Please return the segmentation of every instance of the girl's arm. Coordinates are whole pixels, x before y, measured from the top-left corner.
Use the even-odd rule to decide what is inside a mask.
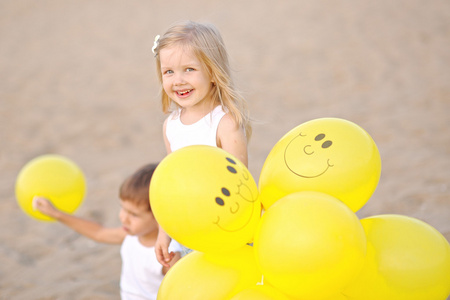
[[[169,253],[169,247],[171,239],[167,233],[163,229],[160,225],[159,227],[158,236],[155,245],[155,250],[157,259],[163,267],[163,270],[167,271],[173,263],[172,259],[173,259],[176,253]],[[163,133],[164,143],[166,148],[167,154],[171,153],[170,143],[169,142],[166,135],[166,126],[168,119],[167,117],[163,126]]]
[[[126,232],[121,227],[113,228],[107,228],[95,222],[83,219],[63,212],[54,207],[48,199],[41,197],[35,197],[34,201],[37,209],[42,213],[53,218],[77,232],[95,241],[103,243],[114,244],[121,244],[126,236]]]
[[[171,266],[169,267],[163,266],[163,267],[162,271],[163,275],[167,275],[166,274],[173,265],[180,259],[181,259],[181,253],[179,252],[175,252],[173,255],[173,257],[169,264]]]
[[[155,245],[155,251],[157,259],[162,266],[169,269],[172,264],[171,262],[175,255],[174,251],[169,253],[169,247],[171,240],[170,236],[165,232],[161,226],[159,226],[159,230],[157,238]]]
[[[218,127],[217,134],[217,146],[233,155],[240,160],[244,165],[248,167],[248,163],[247,140],[243,128],[238,125],[231,115],[227,114],[221,119]]]
[[[167,155],[171,153],[171,149],[170,144],[167,138],[166,133],[166,128],[169,116],[164,122],[163,129],[163,137],[165,146],[167,153]]]

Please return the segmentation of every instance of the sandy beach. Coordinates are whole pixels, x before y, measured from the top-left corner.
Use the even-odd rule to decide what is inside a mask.
[[[159,89],[151,47],[155,36],[162,33],[175,21],[187,19],[214,23],[220,30],[227,46],[238,85],[247,99],[253,122],[253,135],[249,145],[249,169],[257,182],[265,159],[276,142],[288,131],[304,122],[321,117],[335,117],[347,119],[361,126],[372,136],[381,154],[382,172],[378,186],[370,201],[356,214],[361,218],[382,214],[402,214],[425,221],[450,239],[450,2],[443,0],[320,1],[288,0],[279,2],[198,0],[188,1],[47,1],[20,0],[0,2],[0,228],[0,299],[87,300],[119,299],[119,279],[121,263],[118,246],[98,245],[57,223],[39,222],[23,213],[15,201],[14,188],[17,173],[31,158],[50,153],[64,155],[78,164],[85,174],[88,186],[87,196],[76,214],[109,226],[118,226],[118,187],[124,178],[144,163],[160,161],[165,155],[162,134],[163,115],[159,99]]]

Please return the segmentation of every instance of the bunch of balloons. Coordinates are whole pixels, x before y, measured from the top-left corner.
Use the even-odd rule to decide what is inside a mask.
[[[15,190],[16,199],[21,209],[29,216],[41,221],[54,221],[54,219],[43,214],[33,208],[33,198],[36,196],[41,196],[51,200],[55,207],[64,212],[71,214],[80,206],[84,198],[86,191],[86,182],[85,177],[81,169],[71,160],[61,155],[49,154],[36,157],[23,166],[16,179]]]
[[[370,217],[359,221],[354,213],[366,203],[373,193],[378,183],[381,170],[381,162],[378,150],[370,135],[356,124],[346,120],[334,118],[321,118],[297,126],[280,139],[268,156],[261,172],[259,184],[260,198],[266,211],[257,229],[254,245],[258,265],[264,276],[264,282],[294,299],[407,300],[445,300],[450,292],[450,245],[438,231],[422,221],[402,215],[382,215]],[[258,299],[254,298],[236,298],[241,299]]]
[[[410,299],[444,300],[450,292],[450,246],[444,237],[428,224],[410,217],[398,215],[380,215],[359,220],[355,213],[366,203],[376,189],[381,174],[381,160],[376,144],[366,131],[350,121],[334,118],[322,118],[303,123],[290,131],[279,140],[268,155],[261,172],[258,189],[246,167],[235,158],[221,149],[207,146],[192,146],[178,150],[166,157],[155,171],[150,188],[150,201],[156,218],[167,233],[184,245],[196,251],[186,256],[169,271],[160,289],[158,299],[230,299],[234,300],[267,299],[333,300]],[[265,210],[260,218],[261,206]],[[253,247],[246,244],[253,241]]]

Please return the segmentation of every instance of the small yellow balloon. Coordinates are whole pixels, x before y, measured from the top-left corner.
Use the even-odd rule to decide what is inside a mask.
[[[159,289],[157,299],[160,300],[185,299],[212,299],[225,300],[230,298],[242,290],[255,285],[261,278],[261,274],[256,265],[252,247],[246,245],[240,249],[218,254],[212,253],[206,253],[194,251],[185,256],[172,267],[166,275]]]
[[[229,300],[294,300],[294,299],[284,294],[280,291],[269,285],[265,284],[266,285],[257,285],[244,290],[240,292]]]
[[[256,233],[254,242],[256,261],[264,276],[264,281],[286,294],[297,299],[320,300],[329,298],[340,293],[346,285],[352,281],[361,269],[365,259],[366,249],[366,240],[362,226],[355,214],[347,206],[337,199],[329,195],[317,192],[297,192],[284,197],[278,201],[268,210],[263,215]]]
[[[296,127],[283,136],[275,145],[266,159],[261,172],[259,181],[260,199],[266,211],[275,202],[284,196],[294,192],[303,191],[319,191],[333,196],[344,202],[355,212],[361,208],[368,200],[375,190],[379,180],[381,171],[381,159],[376,145],[370,135],[358,125],[346,120],[335,118],[321,118],[304,123]]]
[[[379,215],[360,220],[366,233],[368,246],[366,262],[362,271],[352,283],[342,292],[353,300],[444,300],[450,295],[450,247],[448,242],[442,234],[430,225],[415,218],[399,215]]]
[[[41,196],[50,199],[55,207],[64,212],[71,214],[79,207],[84,198],[86,190],[86,183],[84,175],[79,167],[72,161],[65,157],[58,155],[44,155],[35,158],[28,162],[20,171],[17,177],[15,187],[15,192],[17,201],[21,209],[29,216],[42,221],[54,221],[54,219],[47,216],[32,208],[32,201],[35,196]]]
[[[255,181],[244,164],[227,152],[216,147],[200,145],[182,148],[170,154],[161,161],[153,175],[150,187],[150,199],[152,210],[158,222],[171,237],[188,248],[204,252],[210,252],[227,251],[237,249],[252,241],[261,213],[261,204],[258,197],[258,191]]]

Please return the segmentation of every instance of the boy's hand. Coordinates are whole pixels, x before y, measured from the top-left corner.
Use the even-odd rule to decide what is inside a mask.
[[[59,210],[54,207],[49,200],[43,197],[37,196],[35,196],[32,201],[33,201],[33,208],[48,216],[56,219],[59,213],[60,213]]]

